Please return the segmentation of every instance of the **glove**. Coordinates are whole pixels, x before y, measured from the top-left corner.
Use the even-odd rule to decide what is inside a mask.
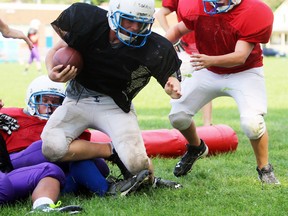
[[[4,131],[9,135],[13,134],[12,133],[12,131],[17,130],[20,126],[18,124],[17,120],[6,114],[0,114],[0,129]]]
[[[181,40],[180,40],[173,45],[175,50],[177,51],[175,52],[180,52],[185,51],[184,46],[188,46],[186,43]]]

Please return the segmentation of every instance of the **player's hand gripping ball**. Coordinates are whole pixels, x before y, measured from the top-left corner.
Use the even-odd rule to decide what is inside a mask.
[[[76,50],[68,46],[69,47],[63,47],[56,51],[53,57],[53,66],[62,65],[63,65],[63,68],[60,70],[62,70],[69,65],[71,66],[75,66],[77,69],[77,73],[78,73],[82,70],[83,66],[83,60],[81,54]]]

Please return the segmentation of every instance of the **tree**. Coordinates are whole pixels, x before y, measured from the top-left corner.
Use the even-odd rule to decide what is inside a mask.
[[[105,2],[109,2],[109,0],[70,0],[3,0],[0,2],[10,2],[10,3],[14,2],[31,3],[37,3],[48,4],[71,4],[77,2],[85,2],[90,3],[96,5],[100,5]],[[273,11],[274,11],[286,0],[263,0],[266,4],[270,6]],[[161,0],[155,0],[156,4],[157,5],[161,5]]]

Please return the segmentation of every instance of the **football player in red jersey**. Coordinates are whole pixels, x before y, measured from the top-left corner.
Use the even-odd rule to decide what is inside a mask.
[[[29,146],[34,142],[41,139],[40,136],[43,129],[50,115],[54,112],[57,107],[61,105],[65,97],[65,90],[64,85],[60,83],[52,82],[47,76],[43,75],[43,76],[38,77],[31,82],[27,90],[26,99],[26,108],[18,108],[14,107],[4,108],[1,109],[1,113],[12,117],[17,120],[18,125],[21,125],[21,130],[15,130],[12,135],[8,132],[2,131],[0,129],[0,133],[4,138],[7,145],[7,149],[9,153],[21,151]]]
[[[182,81],[183,79],[184,81],[185,77],[190,77],[194,70],[194,69],[190,62],[190,55],[193,53],[198,53],[195,42],[195,38],[194,31],[191,31],[183,36],[179,41],[175,44],[174,45],[179,57],[182,61],[181,67],[180,69],[182,76]],[[162,0],[162,8],[159,9],[155,14],[155,16],[161,26],[164,30],[166,33],[170,26],[167,20],[167,16],[173,12],[176,12],[179,23],[182,19],[178,16],[178,12],[177,12],[179,0]],[[204,126],[208,126],[212,125],[212,102],[207,103],[209,104],[204,105],[202,109],[203,115],[202,120],[203,118],[203,124]]]
[[[78,206],[68,206],[60,208],[54,204],[58,199],[60,192],[60,184],[63,188],[65,184],[65,176],[63,171],[56,165],[48,162],[41,153],[41,144],[37,155],[36,151],[31,151],[30,154],[25,155],[24,152],[27,147],[31,146],[33,142],[40,139],[41,132],[49,116],[62,102],[65,96],[64,91],[64,86],[58,83],[53,82],[46,76],[41,76],[32,81],[27,91],[27,109],[19,108],[2,108],[4,105],[1,99],[0,122],[0,205],[6,203],[10,203],[32,195],[33,208],[42,211],[59,211],[70,212],[81,211],[82,208]],[[28,165],[25,161],[29,161]]]
[[[195,31],[196,46],[199,52],[198,54],[192,54],[191,61],[196,70],[190,79],[185,79],[182,85],[182,97],[176,100],[172,99],[172,108],[169,116],[171,124],[180,131],[188,139],[187,151],[177,164],[174,170],[174,175],[179,176],[186,175],[192,168],[193,163],[199,158],[204,156],[208,153],[208,148],[205,144],[198,136],[195,129],[195,124],[192,118],[202,106],[216,97],[225,96],[233,97],[237,104],[239,109],[241,126],[244,132],[249,139],[255,154],[257,165],[256,169],[260,180],[265,183],[272,184],[280,184],[273,172],[273,168],[268,159],[268,134],[264,119],[264,116],[267,112],[267,106],[265,84],[263,68],[263,58],[260,43],[268,43],[271,34],[273,21],[273,15],[272,11],[266,4],[259,0],[198,0],[194,1],[184,0],[180,0],[178,8],[178,12],[182,21],[168,30],[166,36],[173,44],[177,41],[185,34],[193,30]]]
[[[2,138],[0,153],[6,153],[1,156],[4,156],[9,153],[8,159],[6,158],[0,157],[0,170],[4,170],[9,171],[23,167],[39,164],[48,161],[44,157],[41,150],[42,144],[40,135],[48,119],[52,114],[62,103],[65,97],[65,89],[63,84],[51,81],[46,74],[33,80],[27,88],[26,101],[26,108],[16,108],[12,107],[8,108],[2,108],[0,115],[0,136]],[[108,188],[108,184],[103,176],[107,176],[109,173],[109,168],[103,159],[97,158],[92,161],[85,161],[70,164],[70,167],[79,170],[78,166],[85,167],[89,167],[96,174],[90,179],[99,179],[95,182],[91,181],[89,188],[93,188],[94,192],[98,192],[102,196]],[[86,131],[81,134],[80,138],[90,140],[90,132]],[[64,192],[71,192],[67,188],[72,186],[65,184]],[[93,185],[99,182],[104,183],[99,185],[100,187]],[[74,173],[73,169],[69,169],[69,174]],[[64,164],[64,168],[66,172],[66,167]],[[101,173],[98,172],[98,166]]]

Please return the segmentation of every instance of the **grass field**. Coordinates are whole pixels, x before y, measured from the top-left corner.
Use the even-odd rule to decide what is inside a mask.
[[[202,159],[196,163],[193,171],[185,177],[177,178],[173,176],[173,168],[178,159],[169,159],[153,158],[156,176],[180,182],[184,186],[181,190],[156,189],[143,191],[129,197],[117,198],[108,197],[100,198],[96,196],[89,197],[66,195],[61,197],[63,205],[74,204],[79,204],[83,206],[86,212],[81,215],[107,215],[128,216],[136,215],[140,216],[155,215],[163,216],[172,215],[186,216],[195,215],[228,215],[248,215],[268,215],[287,215],[288,209],[287,203],[288,191],[288,165],[287,160],[288,128],[287,124],[288,116],[288,87],[287,83],[288,73],[288,58],[264,58],[268,100],[268,113],[266,121],[270,136],[270,162],[274,165],[275,173],[282,184],[278,186],[261,185],[257,178],[255,158],[250,145],[240,128],[238,110],[232,98],[219,98],[213,101],[213,124],[226,124],[233,128],[238,136],[239,142],[237,150],[232,153],[220,154]],[[140,126],[143,130],[152,129],[171,128],[167,116],[170,109],[169,100],[154,79],[149,84],[134,100],[138,115]],[[1,77],[0,96],[4,101],[6,107],[15,106],[24,106],[25,91],[30,81],[38,75],[35,69],[25,76],[22,72],[24,65],[12,64],[0,64]],[[0,210],[0,215],[14,216],[23,215],[31,209],[31,201],[28,199],[15,205],[3,206]],[[201,112],[195,118],[199,126],[201,125]],[[112,170],[116,172],[113,166]]]

